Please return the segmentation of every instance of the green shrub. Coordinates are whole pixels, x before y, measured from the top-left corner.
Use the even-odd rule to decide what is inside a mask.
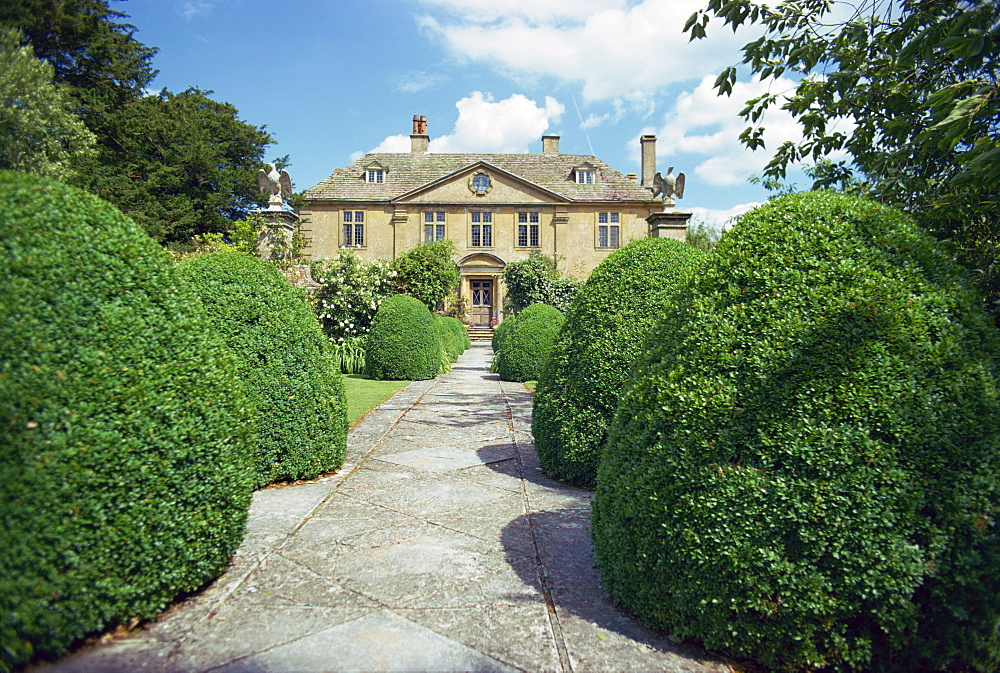
[[[534,399],[532,429],[541,467],[550,476],[588,487],[595,484],[598,462],[621,391],[627,380],[631,363],[640,350],[648,334],[662,314],[667,299],[676,286],[700,265],[705,253],[685,243],[669,239],[650,238],[635,241],[609,255],[594,271],[578,293],[555,340],[545,368],[539,377]]]
[[[513,325],[518,315],[514,315],[506,318],[494,327],[491,345],[495,355],[497,353],[502,349],[508,331]]]
[[[239,382],[232,355],[211,329],[195,297],[176,280],[174,266],[163,250],[113,207],[82,191],[23,175],[0,172],[0,207],[5,222],[0,231],[0,472],[0,670],[9,670],[36,654],[60,655],[75,640],[134,618],[154,618],[178,593],[192,591],[221,573],[242,539],[252,491],[253,412]]]
[[[429,310],[434,310],[445,301],[459,283],[460,275],[454,259],[458,251],[450,240],[423,243],[407,251],[392,261],[391,266],[394,271],[398,291],[416,298],[425,304]]]
[[[180,276],[201,298],[214,327],[236,355],[237,367],[257,410],[258,451],[255,463],[255,478],[257,487],[279,480],[308,479],[340,467],[346,450],[346,406],[340,365],[301,290],[294,288],[274,266],[240,252],[219,252],[195,256],[177,264]]]
[[[382,303],[372,323],[371,331],[366,341],[366,374],[369,378],[379,380],[423,380],[433,378],[439,373],[442,364],[441,349],[433,316],[424,304],[415,298],[405,295],[395,295]]]
[[[464,353],[464,351],[471,347],[471,340],[465,324],[455,317],[447,316],[445,319],[451,330],[454,333],[456,341],[459,347],[459,354]]]
[[[458,358],[464,350],[453,328],[448,322],[449,318],[435,314],[434,319],[439,341],[450,363],[456,362]]]
[[[363,262],[352,249],[343,249],[332,259],[315,260],[310,265],[312,277],[320,286],[314,296],[315,311],[328,337],[335,343],[342,344],[357,338],[363,338],[369,331],[371,322],[381,302],[395,293],[395,273],[390,262],[383,261]]]
[[[564,319],[563,314],[553,307],[546,304],[536,303],[523,310],[505,333],[501,347],[495,356],[495,368],[501,379],[508,381],[524,381],[537,379]]]
[[[331,341],[330,344],[340,364],[340,369],[343,374],[363,374],[365,366],[365,348],[366,336],[355,336],[351,337],[345,337],[339,342]]]
[[[785,671],[824,665],[836,670],[917,671],[974,665],[993,672],[1000,664],[997,641],[1000,618],[1000,534],[998,530],[1000,443],[1000,342],[961,270],[903,214],[874,203],[826,192],[780,198],[746,215],[718,244],[699,273],[676,297],[636,363],[631,384],[622,397],[599,470],[593,520],[595,551],[604,584],[613,597],[652,625]]]

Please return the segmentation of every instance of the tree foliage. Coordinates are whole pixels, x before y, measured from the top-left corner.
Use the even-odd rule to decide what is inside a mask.
[[[572,279],[563,277],[558,268],[558,259],[553,256],[548,256],[538,251],[532,251],[527,259],[509,264],[504,269],[503,276],[506,289],[505,310],[516,313],[535,303],[547,304],[565,312],[579,289],[579,283]]]
[[[693,38],[705,37],[708,19],[715,15],[734,28],[746,23],[761,24],[766,34],[744,46],[743,63],[765,81],[789,75],[799,80],[792,94],[769,93],[747,102],[741,114],[751,125],[740,138],[751,150],[764,147],[761,117],[769,107],[780,106],[798,121],[804,136],[799,143],[787,142],[776,149],[764,172],[769,178],[783,178],[788,167],[801,160],[815,161],[846,151],[851,161],[831,161],[814,178],[816,188],[835,185],[861,171],[868,195],[905,209],[934,234],[953,241],[958,258],[983,276],[982,284],[995,300],[1000,296],[1000,273],[992,264],[1000,237],[1000,92],[997,75],[1000,52],[1000,5],[990,0],[947,0],[913,1],[869,0],[855,5],[829,0],[801,0],[772,6],[739,0],[709,0],[707,7],[691,16],[685,28]],[[738,71],[730,66],[715,81],[719,94],[731,94]]]
[[[264,149],[272,140],[263,130],[239,120],[236,107],[209,99],[210,91],[190,89],[178,94],[164,90],[156,95],[131,98],[107,113],[104,127],[107,134],[101,139],[96,156],[80,168],[76,183],[115,204],[126,212],[156,240],[163,242],[184,242],[196,235],[224,231],[259,202],[255,176],[264,156]]]
[[[264,129],[240,121],[233,106],[208,99],[209,91],[190,89],[178,94],[163,91],[150,97],[146,92],[156,73],[150,64],[157,50],[134,39],[135,27],[121,21],[128,16],[110,9],[107,0],[10,0],[0,4],[0,25],[21,31],[36,57],[52,65],[56,82],[66,86],[76,113],[97,140],[97,152],[75,158],[73,183],[117,205],[159,242],[187,242],[192,236],[225,230],[233,219],[241,219],[248,208],[258,202],[253,173],[260,167],[265,148],[273,142]]]
[[[94,144],[94,137],[71,109],[71,99],[64,87],[54,84],[52,66],[37,59],[29,48],[20,46],[19,31],[0,26],[0,168],[60,178],[67,176],[66,160],[75,153],[86,152]]]
[[[425,304],[429,310],[434,310],[448,298],[458,284],[460,275],[454,260],[456,249],[452,241],[436,241],[424,243],[406,252],[392,261],[392,267],[396,273],[397,290],[401,293],[415,297]]]

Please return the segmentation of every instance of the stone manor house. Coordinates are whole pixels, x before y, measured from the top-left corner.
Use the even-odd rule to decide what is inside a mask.
[[[467,300],[469,322],[482,326],[502,317],[501,273],[507,263],[525,259],[534,250],[561,258],[560,265],[568,275],[583,279],[612,251],[634,239],[650,236],[684,239],[689,213],[664,212],[663,201],[652,194],[655,165],[655,136],[641,136],[642,176],[621,174],[592,155],[560,154],[558,136],[542,136],[540,154],[455,154],[430,152],[425,117],[415,116],[410,153],[369,153],[305,191],[300,230],[305,240],[304,257],[313,259],[334,258],[342,248],[354,249],[362,260],[392,259],[423,242],[451,240],[459,250],[456,261],[461,277],[459,295]]]

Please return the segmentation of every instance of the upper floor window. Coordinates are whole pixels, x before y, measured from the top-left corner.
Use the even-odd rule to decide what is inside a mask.
[[[620,217],[619,213],[612,213],[600,212],[598,216],[597,241],[597,247],[619,248],[620,243]]]
[[[584,169],[577,169],[575,172],[576,182],[580,184],[594,184],[594,173],[592,170]]]
[[[492,238],[492,212],[486,211],[472,211],[470,214],[471,224],[470,247],[492,247],[493,243]]]
[[[424,242],[444,241],[446,232],[445,227],[445,212],[441,211],[438,212],[424,211]]]
[[[344,211],[343,212],[343,246],[365,246],[365,215],[364,211]]]
[[[368,169],[366,173],[366,181],[370,183],[384,183],[384,173],[385,173],[383,169]]]
[[[539,214],[536,212],[517,212],[518,221],[517,230],[517,247],[540,247],[539,228]]]

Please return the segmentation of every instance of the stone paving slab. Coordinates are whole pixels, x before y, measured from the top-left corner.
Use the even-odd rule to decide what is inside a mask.
[[[254,495],[245,541],[222,577],[128,637],[89,647],[37,670],[93,672],[158,671],[166,672],[237,671],[646,671],[720,673],[732,670],[723,662],[700,650],[678,646],[615,607],[602,589],[591,555],[588,520],[593,493],[550,480],[539,469],[531,438],[531,397],[521,384],[502,382],[488,372],[489,348],[470,348],[450,372],[431,381],[414,382],[367,415],[349,434],[347,459],[342,470],[309,483],[264,489]]]

